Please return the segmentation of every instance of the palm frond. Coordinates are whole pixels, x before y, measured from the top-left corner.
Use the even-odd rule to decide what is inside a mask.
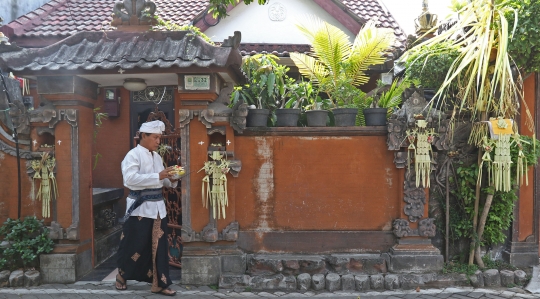
[[[329,75],[335,78],[338,76],[341,71],[343,61],[347,60],[350,55],[351,48],[351,44],[349,40],[349,36],[344,32],[335,26],[323,21],[316,17],[313,16],[308,18],[302,23],[297,25],[300,30],[306,37],[311,44],[312,51],[317,58],[327,67]]]
[[[393,32],[390,29],[376,28],[374,23],[370,21],[362,28],[356,37],[347,63],[348,67],[347,72],[348,76],[352,77],[355,85],[365,84],[370,79],[364,73],[370,66],[380,64],[386,60],[383,55],[386,50],[388,50],[395,40]]]
[[[290,57],[298,68],[301,74],[305,77],[309,78],[313,83],[318,84],[322,83],[323,79],[328,76],[328,72],[324,65],[320,61],[313,57],[300,53],[290,53]]]
[[[471,110],[473,116],[482,111],[506,117],[514,118],[520,105],[518,101],[523,100],[523,91],[518,85],[512,76],[511,60],[507,51],[508,43],[516,26],[515,11],[503,2],[497,2],[494,6],[490,0],[476,0],[467,4],[459,11],[460,17],[456,24],[447,30],[419,45],[418,49],[423,46],[431,46],[449,40],[454,41],[454,46],[459,47],[460,54],[450,68],[444,81],[433,99],[441,99],[444,103],[446,94],[451,85],[457,81],[462,89],[460,93],[461,99],[459,106],[461,110]],[[514,11],[514,22],[513,29],[504,15],[510,11]],[[495,60],[490,60],[490,54],[495,50],[497,54]],[[528,125],[532,124],[532,120],[527,116],[531,113],[526,111]],[[405,60],[409,54],[405,54],[400,60]],[[416,51],[414,47],[411,52]]]

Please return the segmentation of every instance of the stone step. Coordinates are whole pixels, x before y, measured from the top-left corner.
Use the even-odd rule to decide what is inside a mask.
[[[319,291],[326,290],[331,292],[340,291],[355,291],[366,292],[372,290],[380,291],[387,290],[424,288],[427,284],[437,280],[437,275],[433,273],[429,274],[381,274],[367,275],[363,274],[357,275],[349,274],[341,275],[334,273],[321,274],[319,273],[311,275],[306,273],[303,273],[297,276],[284,274],[262,275],[255,275],[225,274],[220,276],[219,281],[219,289],[243,289],[247,288],[260,291],[265,290],[269,290],[292,291],[297,290],[306,291],[310,290]]]
[[[386,273],[387,269],[386,258],[385,254],[341,254],[319,255],[280,255],[252,254],[247,256],[247,274],[254,275],[271,275],[276,274],[293,275],[297,275],[301,273],[316,274],[324,274],[332,272],[340,275],[353,274],[371,274]]]

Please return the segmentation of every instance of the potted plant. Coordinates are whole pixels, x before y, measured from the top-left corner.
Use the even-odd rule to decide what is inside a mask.
[[[327,125],[328,119],[328,107],[331,106],[331,101],[328,99],[324,99],[315,92],[311,97],[307,98],[306,104],[304,108],[306,114],[307,124],[310,127],[322,127]]]
[[[392,31],[384,28],[377,28],[373,22],[368,22],[360,31],[353,42],[351,43],[347,34],[338,28],[313,16],[303,24],[296,25],[307,38],[311,45],[313,55],[298,53],[290,53],[291,58],[303,76],[310,79],[319,90],[327,95],[331,105],[336,109],[340,100],[338,95],[344,91],[351,91],[350,86],[358,86],[369,81],[369,77],[364,72],[371,66],[385,62],[384,54],[394,42],[394,35]],[[317,105],[308,107],[316,107]]]
[[[359,109],[365,107],[365,94],[360,90],[348,82],[344,82],[331,92],[331,95],[335,102],[337,107],[332,110],[334,116],[334,120],[335,126],[355,126]]]
[[[300,116],[302,103],[308,99],[312,95],[313,91],[313,87],[310,81],[304,82],[296,82],[291,78],[289,78],[289,81],[286,86],[287,91],[284,98],[282,99],[280,108],[276,109],[275,113],[276,115],[276,126],[281,127],[293,127],[297,126],[299,117]]]
[[[266,126],[268,121],[268,117],[272,111],[277,107],[276,103],[282,98],[285,93],[285,87],[287,78],[286,73],[289,68],[276,62],[279,58],[277,56],[269,54],[258,54],[249,57],[245,57],[242,64],[242,69],[246,77],[248,82],[242,86],[236,87],[231,94],[231,102],[233,105],[240,100],[245,101],[250,107],[246,121],[247,127],[253,127]]]
[[[365,108],[363,112],[367,126],[385,126],[387,118],[389,117],[394,107],[396,107],[400,105],[402,101],[402,94],[405,89],[409,85],[410,81],[406,80],[399,81],[398,79],[394,79],[391,85],[387,86],[383,85],[379,79],[378,83],[379,87],[374,92],[374,96],[367,98],[366,103],[369,108]]]

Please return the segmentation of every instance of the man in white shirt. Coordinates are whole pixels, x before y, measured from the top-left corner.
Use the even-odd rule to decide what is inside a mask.
[[[164,123],[160,121],[144,122],[139,131],[141,135],[140,144],[128,152],[121,164],[124,186],[131,190],[127,198],[125,220],[118,253],[118,274],[116,278],[116,289],[121,290],[127,289],[126,280],[146,281],[152,284],[151,292],[169,296],[173,296],[177,293],[168,287],[172,283],[169,277],[167,229],[167,213],[162,191],[163,187],[176,187],[178,182],[171,179],[173,166],[165,168],[160,155],[156,151],[160,143],[161,134],[165,129]]]

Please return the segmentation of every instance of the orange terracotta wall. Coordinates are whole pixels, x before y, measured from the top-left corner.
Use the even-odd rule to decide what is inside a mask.
[[[17,170],[17,164],[16,157],[0,151],[0,184],[3,188],[0,188],[0,225],[4,223],[9,218],[16,219],[18,211]],[[31,201],[31,179],[26,173],[25,159],[21,159],[21,177],[22,189],[21,196],[22,200],[21,211],[21,215],[36,215],[41,218],[41,205],[37,202]],[[6,143],[14,146],[14,144],[7,142]],[[0,138],[5,142],[5,141],[1,136]]]
[[[519,241],[524,241],[529,236],[533,234],[534,216],[534,167],[529,167],[528,173],[529,181],[529,185],[523,185],[520,187],[519,200]],[[528,108],[533,116],[534,117],[536,109],[536,84],[535,75],[531,74],[524,82],[524,99],[527,104]],[[520,115],[520,126],[521,130],[520,134],[530,136],[532,136],[534,132],[530,130],[526,124],[527,119],[526,108],[522,104]]]
[[[99,188],[121,188],[123,185],[121,170],[121,162],[129,150],[133,140],[130,131],[130,93],[125,89],[121,87],[120,115],[117,117],[110,117],[104,121],[101,127],[98,131],[93,150],[93,156],[97,153],[101,155],[93,172],[93,186]],[[101,112],[104,112],[104,105],[103,88],[101,91],[96,102],[96,107],[101,107]]]
[[[233,178],[235,185],[235,211],[241,230],[304,230],[391,231],[392,221],[400,216],[402,185],[400,173],[393,163],[393,152],[386,150],[386,136],[313,137],[291,136],[235,136],[235,158],[242,160],[242,168],[238,178]]]

